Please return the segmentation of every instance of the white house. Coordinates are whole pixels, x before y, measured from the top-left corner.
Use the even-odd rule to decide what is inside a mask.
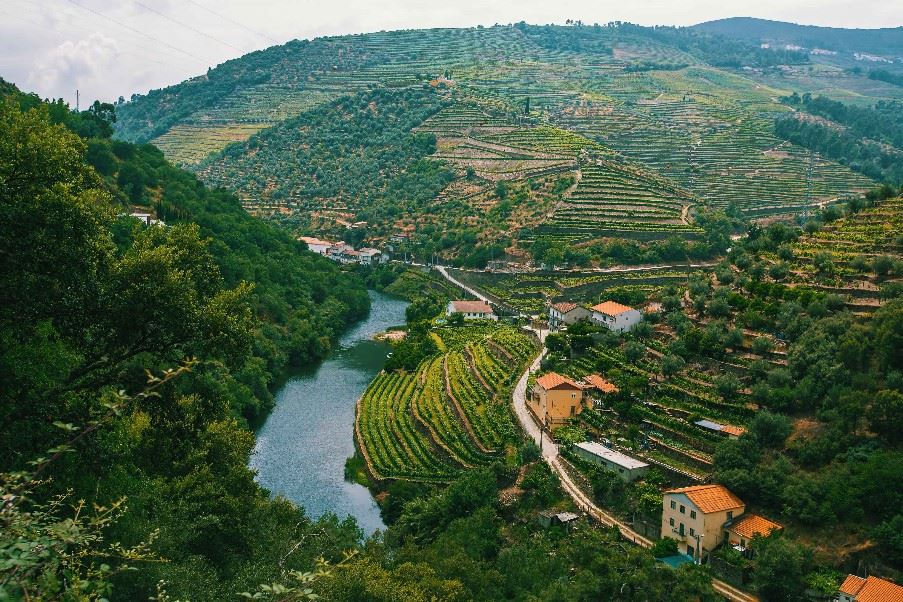
[[[326,255],[329,248],[333,246],[334,243],[329,241],[324,240],[313,237],[302,236],[297,239],[305,243],[306,243],[310,251],[314,252],[321,255]]]
[[[559,302],[549,306],[549,324],[551,328],[557,329],[564,324],[573,324],[582,319],[590,319],[591,312],[578,304],[569,302]]]
[[[613,301],[606,301],[592,307],[592,314],[591,321],[595,323],[606,327],[610,330],[621,333],[628,331],[643,319],[640,311]]]
[[[130,218],[136,219],[142,222],[145,226],[160,225],[165,225],[161,220],[157,219],[150,213],[138,211],[134,211],[128,214]]]
[[[646,463],[595,442],[588,441],[575,444],[574,451],[577,455],[588,461],[601,466],[607,470],[617,473],[624,481],[632,481],[642,476],[647,472],[649,465]]]
[[[466,319],[480,319],[497,320],[497,317],[489,304],[484,301],[455,300],[449,303],[447,309],[447,317],[459,312]]]

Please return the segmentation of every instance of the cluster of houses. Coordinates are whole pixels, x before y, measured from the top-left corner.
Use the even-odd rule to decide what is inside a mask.
[[[584,307],[576,303],[566,302],[551,304],[548,311],[548,320],[551,329],[557,330],[564,326],[570,325],[582,320],[587,320],[594,324],[605,327],[614,332],[622,333],[630,330],[643,319],[643,315],[641,311],[614,301],[605,301],[589,308]]]
[[[364,265],[373,265],[387,261],[386,257],[377,249],[367,247],[355,250],[353,246],[343,242],[333,242],[314,237],[302,236],[297,239],[307,244],[309,250],[335,261],[344,264],[358,263]]]

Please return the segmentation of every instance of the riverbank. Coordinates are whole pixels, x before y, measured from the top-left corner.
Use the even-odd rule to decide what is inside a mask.
[[[257,433],[257,440],[250,464],[257,472],[257,481],[274,495],[282,495],[302,507],[314,518],[331,512],[341,518],[353,516],[366,535],[384,527],[379,509],[368,489],[359,483],[346,480],[345,463],[355,452],[353,434],[355,404],[370,382],[380,371],[391,348],[388,343],[374,340],[376,335],[403,323],[407,302],[376,291],[370,291],[371,307],[369,315],[340,338],[336,347],[321,364],[290,377],[277,393],[275,407]]]

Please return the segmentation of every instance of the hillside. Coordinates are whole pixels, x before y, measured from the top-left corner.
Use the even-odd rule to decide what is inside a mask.
[[[207,74],[117,106],[117,135],[127,140],[152,141],[172,159],[197,172],[207,182],[236,191],[249,209],[272,215],[300,231],[343,237],[347,223],[369,222],[356,236],[378,245],[398,230],[417,229],[412,248],[454,259],[474,244],[486,249],[494,241],[513,257],[524,256],[535,240],[588,242],[611,236],[644,240],[697,236],[696,214],[710,209],[731,209],[752,217],[795,213],[871,187],[872,181],[831,158],[810,152],[774,135],[774,118],[789,111],[778,99],[793,91],[807,91],[801,76],[858,103],[903,98],[903,89],[860,73],[834,77],[840,71],[803,52],[764,48],[745,39],[689,29],[637,27],[630,24],[539,26],[519,24],[486,28],[394,31],[291,42],[224,63]]]
[[[696,24],[693,29],[747,40],[758,43],[794,44],[812,49],[817,48],[850,54],[855,52],[889,56],[889,58],[903,58],[903,27],[872,29],[849,29],[804,25],[746,17],[735,17]]]

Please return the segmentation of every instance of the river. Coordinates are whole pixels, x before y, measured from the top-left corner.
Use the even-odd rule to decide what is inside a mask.
[[[330,511],[341,517],[354,516],[366,535],[385,528],[377,506],[368,489],[344,479],[344,463],[354,452],[353,430],[356,401],[382,367],[389,349],[387,344],[372,340],[373,336],[389,327],[404,324],[407,302],[370,290],[371,309],[367,318],[356,325],[340,339],[338,346],[320,365],[289,379],[276,395],[274,409],[258,432],[256,445],[250,461],[251,468],[257,470],[257,481],[274,495],[279,494],[304,507],[309,517],[316,518]]]

